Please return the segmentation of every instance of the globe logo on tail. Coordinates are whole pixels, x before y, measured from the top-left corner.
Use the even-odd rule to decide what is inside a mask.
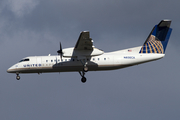
[[[150,35],[148,39],[144,44],[141,49],[139,53],[156,53],[163,54],[164,53],[163,46],[160,40],[157,40],[159,39],[154,36],[155,35]]]

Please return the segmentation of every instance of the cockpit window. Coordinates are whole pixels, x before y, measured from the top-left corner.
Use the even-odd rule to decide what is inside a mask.
[[[24,60],[20,60],[19,62],[29,61],[29,59],[22,59]]]
[[[29,61],[29,59],[24,59],[24,61]]]

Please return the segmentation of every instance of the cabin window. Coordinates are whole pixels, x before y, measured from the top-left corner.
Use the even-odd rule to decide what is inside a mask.
[[[100,58],[97,59],[100,60]]]
[[[74,59],[71,60],[74,61]]]
[[[103,59],[106,60],[106,58]]]
[[[50,61],[53,62],[53,60]]]
[[[60,60],[61,59],[58,59],[58,63]]]
[[[48,60],[45,61],[48,62]]]
[[[95,58],[93,58],[93,61],[95,61]]]

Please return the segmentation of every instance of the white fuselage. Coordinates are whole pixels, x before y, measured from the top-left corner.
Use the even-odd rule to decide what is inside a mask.
[[[70,48],[62,49],[61,43],[61,41],[59,45],[60,49],[57,51],[58,55],[54,56],[41,56],[27,57],[23,59],[18,63],[17,63],[11,67],[6,71],[9,73],[15,73],[16,75],[16,79],[20,81],[20,77],[19,74],[22,73],[35,73],[58,72],[79,72],[82,78],[81,79],[82,83],[86,82],[85,72],[90,71],[110,70],[119,69],[139,64],[156,60],[163,58],[165,56],[165,52],[171,33],[172,29],[170,28],[171,20],[163,20],[157,25],[155,25],[151,32],[142,46],[121,50],[116,51],[112,52],[104,53],[104,51],[97,48],[93,45],[93,41],[90,37],[90,35],[89,31],[82,31],[75,46]]]
[[[92,57],[86,57],[86,58],[81,60],[81,61],[76,58],[74,58],[62,57],[62,62],[60,56],[56,55],[57,56],[39,56],[27,57],[23,59],[25,61],[22,61],[14,65],[7,70],[8,71],[6,72],[19,74],[20,73],[35,73],[54,72],[65,72],[82,71],[83,69],[83,63],[81,62],[87,62],[88,71],[113,70],[118,69],[135,65],[163,58],[165,54],[156,54],[152,53],[148,54],[140,54],[139,51],[141,47],[134,47],[136,48],[132,48],[113,52],[105,53],[101,55]]]

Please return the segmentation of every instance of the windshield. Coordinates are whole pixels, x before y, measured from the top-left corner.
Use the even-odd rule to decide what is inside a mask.
[[[29,60],[29,59],[23,59],[18,62],[30,61]]]

